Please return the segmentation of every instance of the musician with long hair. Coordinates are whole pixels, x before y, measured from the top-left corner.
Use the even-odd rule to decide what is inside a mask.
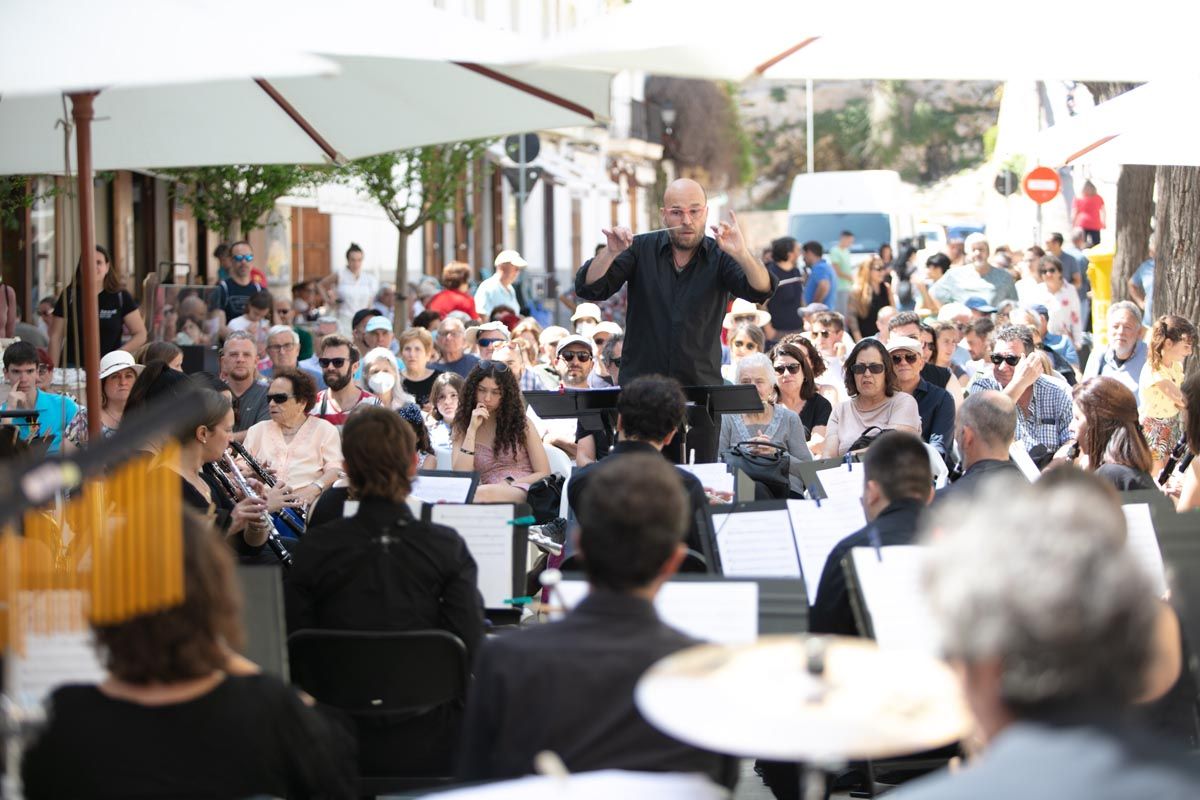
[[[1087,380],[1075,387],[1073,394],[1074,412],[1071,429],[1080,451],[1080,464],[1111,483],[1120,491],[1154,489],[1156,485],[1151,475],[1152,457],[1138,421],[1137,401],[1132,391],[1114,378],[1096,377]]]
[[[504,362],[485,360],[476,365],[464,382],[452,428],[452,465],[455,470],[480,472],[480,484],[475,495],[476,502],[524,502],[530,485],[550,474],[549,462],[537,430],[525,415],[524,403],[514,375]]]
[[[185,515],[182,534],[184,593],[179,605],[92,629],[108,676],[98,685],[64,685],[53,691],[50,721],[26,752],[21,769],[25,798],[178,797],[354,797],[353,743],[347,733],[274,677],[260,674],[256,666],[233,653],[244,637],[239,620],[241,602],[230,555],[210,529],[192,515]]]

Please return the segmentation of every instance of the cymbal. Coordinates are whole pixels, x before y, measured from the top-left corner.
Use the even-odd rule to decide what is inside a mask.
[[[652,773],[616,770],[601,770],[584,773],[575,773],[561,777],[533,776],[440,792],[435,796],[440,800],[526,800],[543,797],[568,797],[572,800],[610,800],[614,798],[654,798],[658,800],[726,800],[729,796],[728,791],[712,782],[705,776],[696,774]]]
[[[658,662],[640,678],[635,697],[639,710],[651,724],[678,740],[712,751],[738,756],[821,763],[893,757],[949,744],[967,735],[973,724],[956,678],[946,663],[917,651],[882,650],[873,642],[851,637],[762,636],[755,644],[738,646],[700,645],[676,653]],[[815,673],[808,668],[814,660]]]

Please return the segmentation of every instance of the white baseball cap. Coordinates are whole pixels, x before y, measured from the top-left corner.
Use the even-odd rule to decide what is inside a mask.
[[[516,250],[502,250],[496,257],[494,261],[494,266],[497,267],[504,263],[509,263],[519,268],[527,267],[527,263]]]
[[[900,350],[908,350],[920,355],[923,351],[923,346],[919,341],[910,337],[900,336],[890,336],[885,347],[890,354]]]
[[[591,354],[595,355],[595,346],[593,341],[583,336],[576,334],[572,334],[559,341],[556,347],[556,357],[568,346],[572,344],[581,344],[586,346]]]

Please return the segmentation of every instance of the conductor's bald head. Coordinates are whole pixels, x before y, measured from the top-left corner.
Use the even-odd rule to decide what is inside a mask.
[[[663,205],[661,209],[662,227],[671,229],[669,235],[673,246],[678,250],[689,251],[698,247],[704,236],[707,222],[707,199],[704,189],[695,180],[680,178],[669,184],[663,196]]]

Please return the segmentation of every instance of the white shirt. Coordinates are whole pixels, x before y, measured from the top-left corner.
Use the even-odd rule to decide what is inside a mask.
[[[1049,313],[1047,329],[1050,333],[1066,335],[1078,349],[1082,341],[1083,332],[1081,321],[1081,313],[1078,289],[1065,281],[1057,293],[1051,293],[1044,282],[1031,292],[1031,303],[1045,305]]]
[[[365,268],[361,269],[359,275],[355,276],[348,267],[343,266],[337,271],[338,281],[337,285],[339,326],[346,333],[351,331],[354,314],[359,310],[372,307],[379,288],[379,282],[374,276],[367,273]]]

